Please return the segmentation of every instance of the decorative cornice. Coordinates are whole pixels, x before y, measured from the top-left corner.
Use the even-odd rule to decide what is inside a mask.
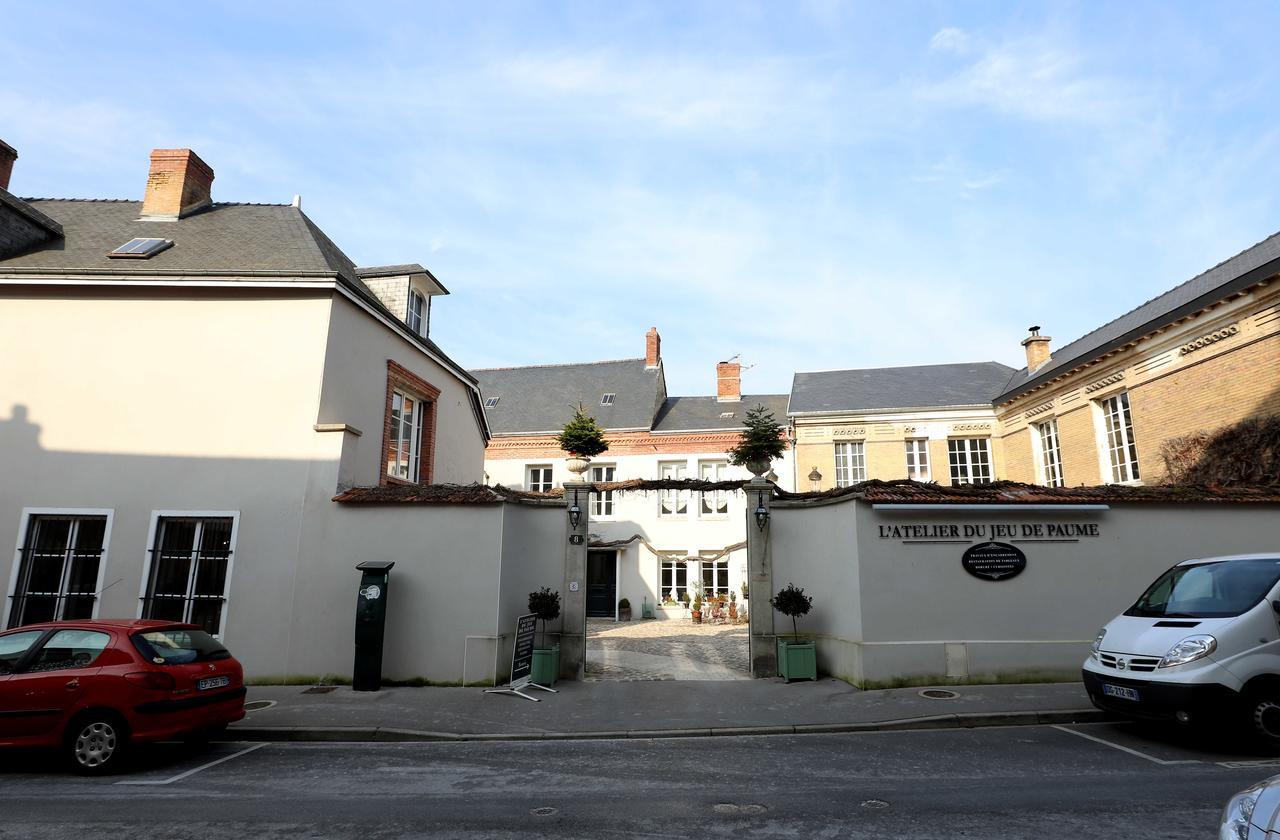
[[[1235,335],[1239,333],[1239,326],[1238,322],[1204,335],[1181,346],[1179,350],[1179,355],[1184,356]]]
[[[1085,386],[1085,392],[1093,393],[1121,381],[1125,378],[1125,373],[1121,371],[1098,380]]]
[[[971,423],[967,424],[956,424],[952,426],[953,433],[976,432],[990,432],[992,429],[992,423]]]
[[[1053,399],[1032,408],[1027,409],[1025,413],[1027,417],[1032,417],[1050,411],[1054,406]]]

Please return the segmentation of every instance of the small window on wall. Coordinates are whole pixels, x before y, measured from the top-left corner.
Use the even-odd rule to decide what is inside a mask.
[[[702,560],[700,564],[701,568],[701,577],[705,596],[727,596],[729,592],[729,559],[719,559],[717,560]]]
[[[96,601],[107,528],[106,515],[84,516],[41,514],[30,516],[20,556],[9,616],[9,628],[37,622],[92,618]]]
[[[699,516],[704,517],[728,516],[728,491],[724,490],[700,491]],[[716,482],[725,480],[728,467],[727,461],[704,461],[699,463],[699,473],[701,481]]]
[[[663,558],[660,564],[660,582],[661,590],[659,597],[661,601],[679,602],[687,591],[688,585],[688,566],[684,558],[672,559]]]
[[[907,439],[905,443],[907,474],[907,478],[919,481],[931,481],[931,474],[929,460],[927,439]]]
[[[852,484],[866,480],[865,452],[863,441],[845,442],[835,444],[835,482],[837,487],[846,487]]]
[[[593,492],[591,498],[591,517],[614,517],[614,492],[610,490],[600,492]],[[616,469],[614,465],[600,465],[591,467],[591,479],[593,483],[611,482],[615,480]]]
[[[222,632],[233,548],[234,517],[160,516],[157,520],[155,542],[151,550],[142,618],[197,624],[214,636]]]
[[[412,331],[420,335],[424,335],[424,297],[416,291],[411,291],[409,296],[407,316],[407,324]]]
[[[1046,486],[1053,487],[1060,487],[1064,485],[1056,419],[1051,419],[1042,423],[1033,424],[1038,442],[1038,451],[1042,483]]]
[[[551,465],[541,465],[528,467],[527,482],[527,486],[530,491],[537,492],[548,492],[552,490],[554,486],[552,477],[553,471]]]
[[[659,517],[683,516],[688,514],[688,496],[686,491],[667,489],[659,491]],[[665,480],[685,480],[687,465],[685,461],[663,463],[659,464],[659,478]]]
[[[1127,393],[1121,393],[1112,397],[1098,402],[1103,414],[1112,483],[1122,483],[1135,481],[1140,478],[1137,453],[1131,417],[1129,398]]]
[[[987,483],[991,481],[991,467],[990,442],[988,438],[967,438],[948,440],[949,463],[952,485]]]

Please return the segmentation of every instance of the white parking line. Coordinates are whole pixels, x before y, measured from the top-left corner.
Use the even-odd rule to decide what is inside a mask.
[[[268,745],[264,742],[252,745],[238,752],[228,755],[164,780],[124,780],[114,783],[118,785],[128,785],[145,786],[168,785],[189,777],[197,773],[259,749]]]
[[[1144,759],[1159,765],[1169,765],[1198,764],[1203,762],[1194,759],[1180,760],[1163,760],[1131,748],[1096,737],[1077,730],[1067,728],[1061,725],[1052,725],[1051,728],[1081,737]]]

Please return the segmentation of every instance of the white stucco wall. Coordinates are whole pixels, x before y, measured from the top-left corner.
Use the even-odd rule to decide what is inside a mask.
[[[891,511],[850,500],[818,507],[774,506],[771,551],[775,591],[792,580],[815,597],[813,611],[800,628],[819,637],[819,665],[827,672],[855,681],[882,682],[904,677],[979,678],[993,676],[1075,675],[1098,629],[1126,607],[1166,568],[1188,558],[1245,552],[1280,551],[1280,516],[1274,506],[1217,504],[1162,505],[1118,504],[1101,511],[1015,510],[986,511],[958,504],[942,511]],[[968,546],[990,539],[993,524],[1011,528],[1014,536],[995,536],[996,541],[1015,543],[1027,556],[1027,569],[1013,578],[992,582],[973,577],[962,568],[961,557]],[[969,542],[907,542],[887,529],[895,525],[958,526],[963,540],[965,524],[989,529]],[[1097,526],[1098,536],[1067,543],[1023,532],[1023,527],[1078,522]],[[789,622],[776,615],[777,629],[782,633]]]
[[[388,360],[392,360],[441,390],[437,403],[434,482],[468,484],[482,481],[485,442],[472,406],[468,387],[406,338],[396,334],[346,299],[335,296],[331,316],[332,327],[324,354],[325,370],[317,423],[346,423],[364,432],[362,436],[347,445],[354,446],[352,480],[359,485],[376,485],[384,468],[381,455]]]

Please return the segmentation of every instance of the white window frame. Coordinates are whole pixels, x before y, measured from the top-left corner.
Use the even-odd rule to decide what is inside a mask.
[[[994,480],[994,466],[992,454],[991,439],[987,437],[958,437],[948,439],[948,472],[952,486],[972,485],[982,483],[989,483]],[[982,442],[982,451],[985,455],[986,477],[980,482],[975,479],[975,465],[981,463],[973,456],[978,453],[973,446],[974,442]],[[963,455],[962,464],[964,471],[964,477],[958,480],[955,473],[956,462],[955,455]],[[958,443],[963,444],[957,453],[952,444]]]
[[[907,469],[907,478],[924,482],[931,481],[931,465],[929,457],[929,438],[907,438],[905,442],[905,454]]]
[[[1036,457],[1038,474],[1042,485],[1049,487],[1061,487],[1065,486],[1061,457],[1061,450],[1056,418],[1051,418],[1039,423],[1031,423],[1033,447]]]
[[[392,438],[388,443],[392,445],[395,453],[395,460],[384,467],[387,477],[416,484],[420,481],[422,426],[425,405],[427,401],[413,393],[396,388],[392,388]],[[415,405],[410,432],[410,444],[407,478],[398,474],[400,463],[400,443],[404,425],[403,402],[406,398],[413,400]],[[397,398],[401,400],[400,421],[394,420],[396,410],[395,403]]]
[[[729,559],[727,555],[716,559],[706,558],[699,558],[698,580],[702,582],[704,598],[722,595],[726,597],[733,590],[730,582]],[[716,581],[719,572],[723,572],[724,580],[723,588],[717,586]],[[706,579],[710,572],[711,586],[707,584]]]
[[[153,510],[151,513],[146,546],[144,553],[143,571],[138,595],[137,618],[143,619],[147,590],[151,578],[152,566],[160,521],[166,518],[232,518],[229,542],[229,551],[222,597],[222,608],[218,631],[214,637],[221,641],[224,637],[228,614],[231,608],[230,594],[237,548],[240,511],[168,510]]]
[[[406,323],[413,332],[421,336],[426,334],[423,329],[424,324],[425,296],[415,290],[411,289],[408,297],[406,317]],[[414,304],[416,299],[418,305],[416,310]]]
[[[844,487],[867,480],[865,445],[864,441],[848,441],[834,443],[835,461],[835,487]]]
[[[670,555],[658,554],[657,558],[658,604],[662,604],[664,599],[670,595],[671,589],[663,589],[663,575],[666,565],[670,564],[672,568],[672,586],[676,592],[674,599],[677,605],[681,604],[681,596],[689,589],[689,557],[682,555]],[[683,588],[678,587],[679,570],[683,568],[685,577],[685,584]]]
[[[700,491],[697,509],[697,518],[707,520],[727,519],[729,515],[728,490],[716,490],[714,491]],[[700,480],[713,481],[719,481],[726,480],[725,475],[729,466],[728,461],[721,459],[698,460],[698,473]],[[705,512],[703,508],[709,494],[712,498],[709,512]],[[711,468],[711,476],[707,477],[704,473],[706,468]]]
[[[107,564],[114,513],[114,509],[25,507],[22,510],[8,589],[0,629],[8,628],[15,597],[22,557],[22,553],[33,518],[37,516],[106,517],[103,537],[103,549],[99,564],[92,618],[97,619],[100,613],[101,597]]]
[[[1094,402],[1100,437],[1100,460],[1105,483],[1122,484],[1141,484],[1141,479],[1136,440],[1133,428],[1132,409],[1128,391],[1120,391],[1109,396],[1098,399]],[[1122,463],[1117,463],[1116,456],[1119,452],[1133,456]],[[1112,417],[1127,419],[1113,430]],[[1110,406],[1114,403],[1116,410],[1113,415]]]
[[[553,465],[549,464],[534,464],[527,465],[525,470],[526,488],[533,492],[547,492],[554,488],[554,472]],[[533,475],[534,471],[545,471],[546,475],[545,480],[535,482]],[[540,486],[535,488],[535,483]],[[544,484],[546,489],[541,489]]]
[[[590,502],[590,518],[607,520],[616,518],[616,500],[614,496],[614,491],[592,492]],[[616,480],[616,464],[592,464],[590,468],[591,482],[611,482]],[[597,471],[607,473],[607,477],[597,477]]]
[[[675,490],[663,490],[659,492],[658,507],[658,516],[662,519],[682,519],[688,517],[689,495],[687,491]],[[688,461],[660,461],[658,465],[658,476],[660,480],[665,479],[681,480],[686,477],[688,468]],[[665,512],[664,504],[668,504],[672,508],[672,512]]]

